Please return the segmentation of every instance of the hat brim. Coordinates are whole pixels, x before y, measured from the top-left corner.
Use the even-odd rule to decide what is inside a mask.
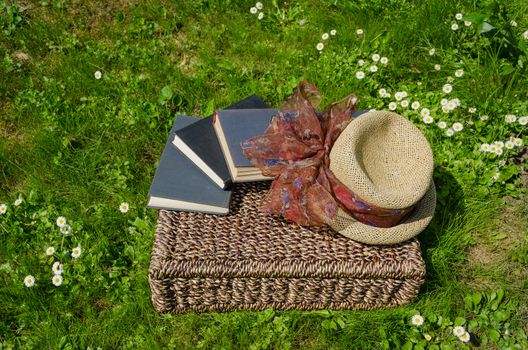
[[[401,223],[393,227],[387,228],[380,228],[361,223],[342,210],[340,208],[330,225],[333,229],[345,236],[359,242],[376,245],[393,244],[403,242],[421,233],[429,224],[434,214],[436,205],[436,190],[433,181],[423,197],[417,204],[410,216]]]

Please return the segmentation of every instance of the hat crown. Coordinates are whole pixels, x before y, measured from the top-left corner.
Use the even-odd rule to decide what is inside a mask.
[[[330,168],[337,178],[357,195],[370,204],[388,209],[401,209],[414,205],[425,195],[431,184],[434,165],[432,150],[427,140],[416,126],[405,118],[395,113],[383,111],[374,111],[363,114],[352,121],[337,139],[330,153]]]

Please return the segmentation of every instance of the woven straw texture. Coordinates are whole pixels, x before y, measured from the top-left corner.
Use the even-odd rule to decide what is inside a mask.
[[[303,227],[258,213],[261,201],[269,187],[269,182],[235,184],[229,216],[218,216],[198,213],[159,211],[158,219],[149,272],[149,279],[154,307],[160,312],[167,313],[251,310],[261,310],[272,307],[279,310],[356,309],[376,309],[399,306],[409,303],[417,294],[425,275],[425,268],[418,241],[413,239],[401,244],[388,246],[374,246],[358,243],[339,234],[327,227]]]
[[[388,209],[403,209],[417,204],[413,214],[400,224],[390,228],[377,228],[362,224],[341,210],[330,224],[335,230],[346,236],[361,242],[371,244],[391,244],[405,241],[415,236],[424,230],[431,220],[435,210],[436,194],[432,178],[434,163],[432,150],[426,138],[414,124],[396,113],[385,111],[373,111],[364,114],[352,121],[337,139],[330,153],[330,169],[341,182],[369,204]]]
[[[429,188],[431,182],[434,164],[432,150],[426,138],[416,126],[405,118],[395,113],[384,111],[373,111],[365,114],[353,120],[342,133],[336,141],[330,153],[330,169],[341,182],[370,204],[389,209],[402,209],[413,205],[421,199]]]
[[[372,244],[393,244],[408,240],[414,237],[425,229],[431,220],[435,211],[436,193],[434,183],[430,188],[411,214],[401,224],[388,228],[378,228],[366,225],[356,220],[344,211],[339,208],[336,216],[331,223],[332,228],[345,236],[363,243]]]

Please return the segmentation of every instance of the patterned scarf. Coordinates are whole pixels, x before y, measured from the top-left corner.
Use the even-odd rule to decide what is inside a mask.
[[[269,215],[281,215],[285,218],[302,225],[318,226],[330,223],[340,208],[362,223],[383,228],[395,226],[412,211],[413,207],[402,209],[385,209],[367,203],[339,181],[330,169],[329,155],[333,144],[341,133],[353,119],[352,114],[358,99],[355,95],[350,95],[326,108],[322,114],[316,109],[321,100],[320,91],[312,84],[306,81],[301,81],[294,92],[280,108],[278,115],[273,116],[267,129],[263,135],[254,137],[241,143],[244,154],[266,176],[271,176],[275,178],[262,204],[263,211]]]

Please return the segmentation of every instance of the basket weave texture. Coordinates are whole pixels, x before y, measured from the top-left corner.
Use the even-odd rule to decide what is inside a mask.
[[[229,215],[225,216],[160,210],[156,230],[149,272],[149,283],[151,288],[153,305],[159,312],[166,313],[253,310],[272,308],[279,310],[361,309],[365,310],[399,306],[407,304],[416,296],[425,276],[425,266],[418,241],[414,239],[395,245],[368,245],[356,242],[337,233],[328,227],[304,227],[273,217],[265,216],[259,212],[260,204],[270,186],[267,182],[235,184]]]

